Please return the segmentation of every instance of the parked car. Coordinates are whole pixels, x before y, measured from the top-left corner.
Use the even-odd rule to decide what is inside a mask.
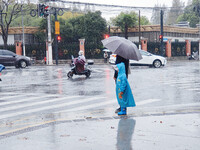
[[[163,57],[158,55],[155,55],[143,50],[139,50],[143,58],[144,59],[138,60],[140,61],[130,60],[130,65],[133,66],[154,66],[156,68],[160,68],[158,67],[164,66],[168,63],[167,62],[166,58]],[[110,57],[109,62],[112,64],[114,64],[116,59],[116,54],[112,54]]]
[[[4,65],[5,66],[15,66],[17,68],[25,68],[30,65],[31,65],[31,61],[30,57],[22,56],[16,54],[11,51],[7,50],[4,50],[0,49],[0,64]]]

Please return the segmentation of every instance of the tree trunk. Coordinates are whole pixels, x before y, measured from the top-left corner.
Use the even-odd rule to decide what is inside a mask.
[[[125,24],[125,39],[128,39],[128,26],[129,25]]]
[[[7,39],[7,38],[3,40],[4,42],[4,49],[7,49],[8,48]]]
[[[6,29],[2,27],[4,26],[1,26],[2,34],[2,38],[4,42],[4,49],[7,49],[8,45],[7,43],[8,39],[8,28]]]

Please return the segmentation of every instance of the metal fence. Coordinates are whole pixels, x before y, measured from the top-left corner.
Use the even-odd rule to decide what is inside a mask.
[[[76,42],[72,43],[59,43],[58,46],[58,59],[71,59],[71,55],[73,55],[75,57],[79,56],[78,55],[79,47],[79,42]],[[38,44],[26,44],[25,49],[26,47],[26,56],[33,57],[38,60],[43,60],[46,55],[46,44],[44,43],[40,43]],[[85,46],[86,59],[102,59],[103,57],[103,51],[102,51],[104,48],[102,44],[100,43],[87,43],[86,41]],[[173,42],[172,41],[171,46],[172,57],[182,56],[186,56],[186,42]],[[148,42],[147,45],[147,51],[153,54],[160,55],[162,55],[160,48],[160,42]],[[199,50],[199,42],[191,42],[191,52],[195,52]],[[14,52],[16,51],[15,45],[14,44],[12,45],[8,45],[8,50],[10,50]],[[55,59],[55,54],[54,45],[52,45],[53,53],[53,59]],[[165,42],[164,45],[164,51],[163,53],[165,57]],[[0,44],[0,49],[4,49],[2,44],[1,46]],[[138,46],[140,44],[138,43],[134,43]]]
[[[171,47],[172,49],[171,48],[172,57],[181,56],[186,56],[186,42],[173,42],[171,43]]]
[[[199,54],[199,46],[199,42],[191,42],[191,53],[196,52],[198,51]]]
[[[149,52],[156,55],[162,55],[161,49],[160,46],[160,42],[148,42],[147,44],[147,48],[148,52]],[[165,44],[164,42],[163,54],[165,57]]]

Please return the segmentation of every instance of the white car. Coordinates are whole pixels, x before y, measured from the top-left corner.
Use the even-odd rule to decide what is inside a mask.
[[[130,60],[130,65],[133,66],[154,66],[156,68],[160,68],[158,67],[164,66],[168,63],[167,62],[166,58],[163,57],[158,55],[155,55],[143,50],[139,50],[143,58],[144,59],[138,60],[140,61]],[[116,56],[116,54],[113,54],[111,55],[110,56],[109,62],[112,64],[115,64]]]

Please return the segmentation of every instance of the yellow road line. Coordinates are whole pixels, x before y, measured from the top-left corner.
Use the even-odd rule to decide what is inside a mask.
[[[58,121],[69,121],[69,120],[62,118],[64,119],[52,120],[43,122],[35,124],[28,126],[24,126],[26,127],[19,128],[4,132],[0,133],[0,136],[11,133],[26,129],[33,127],[44,125],[50,123],[52,123]]]

